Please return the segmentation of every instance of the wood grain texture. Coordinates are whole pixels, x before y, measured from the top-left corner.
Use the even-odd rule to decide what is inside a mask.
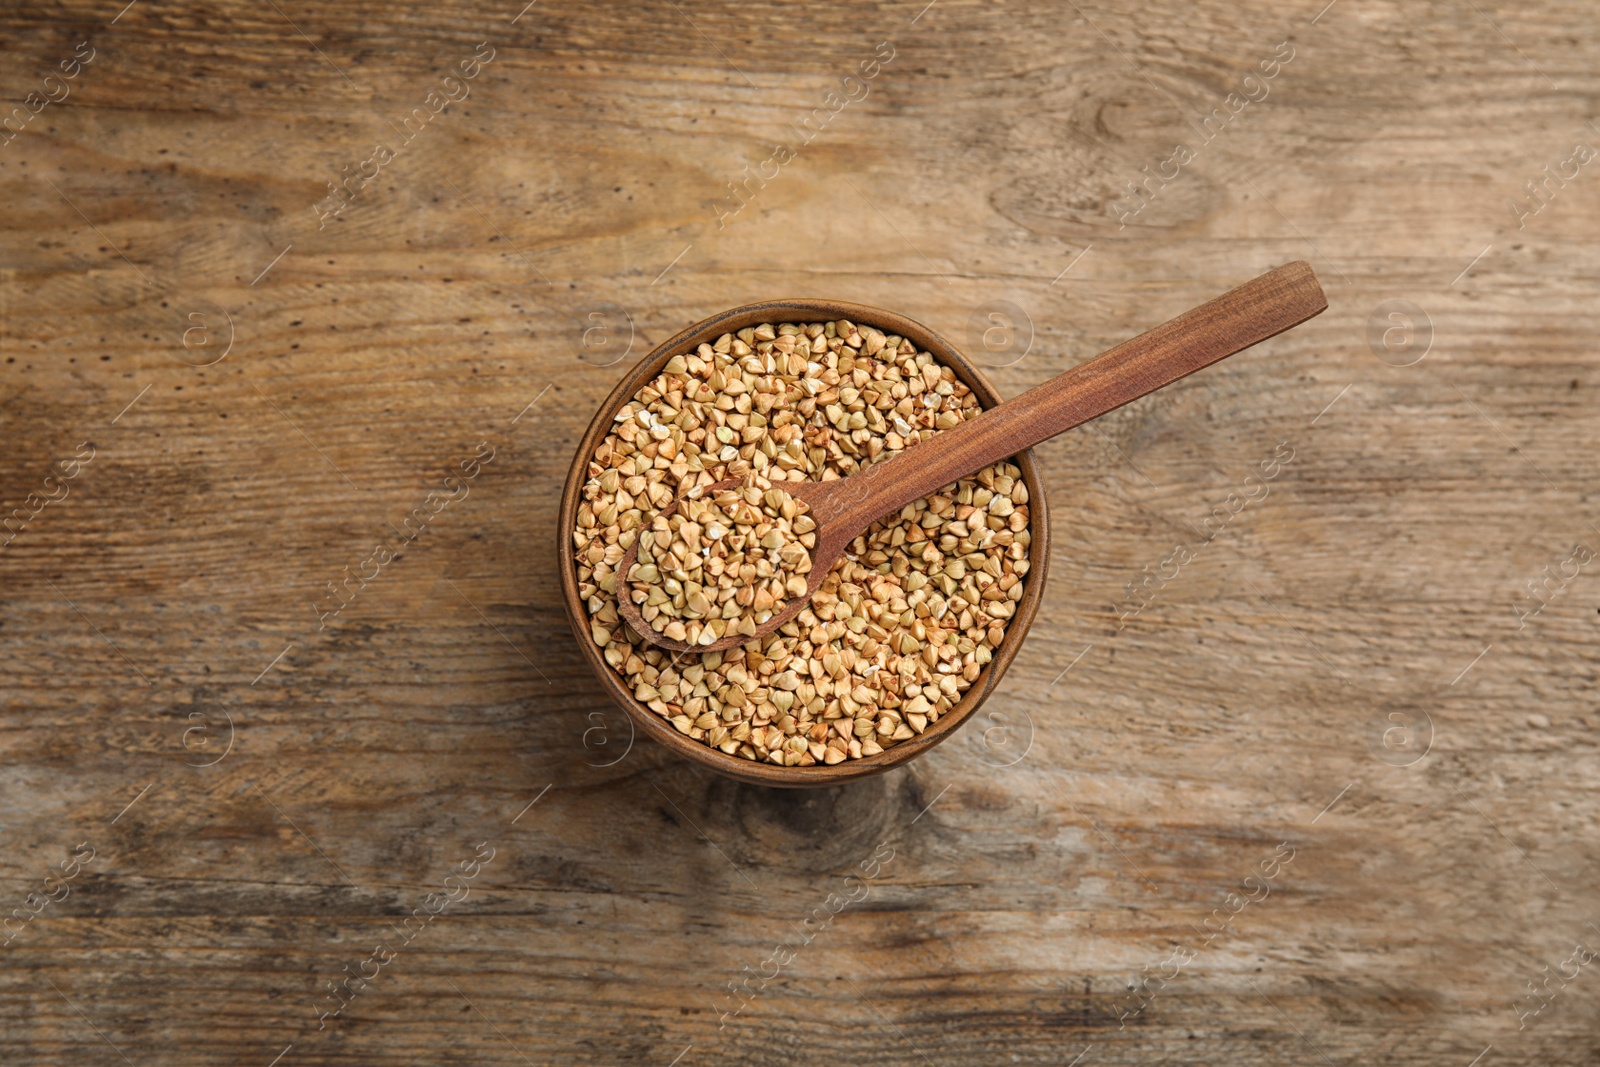
[[[1600,973],[1563,962],[1598,943],[1597,609],[1595,467],[1600,210],[1593,164],[1600,47],[1582,3],[989,3],[509,5],[65,2],[0,11],[2,110],[20,108],[86,42],[95,55],[0,151],[0,516],[34,513],[0,550],[0,890],[32,919],[0,936],[0,1062],[23,1064],[670,1063],[1143,1064],[1588,1064],[1600,1057]],[[639,353],[716,310],[777,296],[819,295],[905,311],[971,353],[1008,398],[1276,263],[1305,258],[1323,279],[1331,308],[1309,324],[1037,449],[1056,536],[1039,620],[995,696],[955,738],[905,767],[837,789],[791,793],[726,782],[627,732],[570,636],[552,555],[561,483],[588,418]],[[328,982],[362,970],[381,941],[394,953],[341,1014],[317,1028]],[[397,928],[488,847],[494,855],[408,944]],[[382,143],[391,157],[325,227],[316,207]],[[39,902],[81,842],[95,855]]]

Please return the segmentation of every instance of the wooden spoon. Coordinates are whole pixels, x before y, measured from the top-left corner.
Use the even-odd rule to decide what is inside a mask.
[[[841,480],[780,483],[783,490],[808,505],[817,530],[805,594],[791,598],[752,635],[733,634],[702,646],[668,638],[644,622],[626,579],[637,560],[637,538],[617,568],[619,615],[646,641],[676,651],[718,651],[757,640],[788,622],[803,609],[847,546],[877,520],[952,483],[1117,408],[1310,319],[1327,308],[1326,298],[1309,264],[1299,261],[1277,268],[1209,302],[1196,307],[898,455]],[[697,496],[741,483],[738,478],[695,491]],[[657,514],[670,517],[678,507],[677,500]]]

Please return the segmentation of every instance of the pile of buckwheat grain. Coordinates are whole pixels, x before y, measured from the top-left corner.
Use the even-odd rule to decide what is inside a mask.
[[[681,495],[729,478],[764,479],[780,491],[783,481],[834,480],[898,453],[981,412],[976,396],[947,369],[906,340],[863,325],[839,322],[749,327],[670,359],[661,373],[621,408],[591,460],[573,535],[580,591],[589,613],[591,637],[634,696],[681,732],[732,756],[792,767],[872,756],[923,732],[953,707],[992,657],[1019,602],[1029,565],[1028,493],[1015,465],[998,463],[872,525],[833,567],[806,608],[771,635],[722,652],[673,653],[648,644],[618,618],[618,564],[636,536],[655,526],[655,514]],[[755,605],[710,596],[703,581],[693,612],[747,620]],[[690,619],[688,588],[680,579],[684,603],[657,615],[666,627]],[[782,544],[805,546],[798,509]],[[693,532],[705,549],[706,525]]]
[[[739,486],[701,495],[694,489],[669,518],[658,514],[640,535],[637,560],[626,579],[645,623],[666,637],[689,644],[708,645],[731,633],[754,637],[757,626],[768,621],[789,597],[804,595],[812,566],[809,550],[816,545],[815,526],[806,505],[753,471]]]

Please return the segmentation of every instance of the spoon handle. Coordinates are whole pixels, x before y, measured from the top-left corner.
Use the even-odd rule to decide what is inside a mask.
[[[951,483],[1115,409],[1301,323],[1327,309],[1327,300],[1309,264],[1298,260],[1275,269],[1219,297],[1190,310],[920,444],[896,459],[874,465],[846,480],[852,489],[835,502],[836,513],[825,518],[857,532],[877,519]]]

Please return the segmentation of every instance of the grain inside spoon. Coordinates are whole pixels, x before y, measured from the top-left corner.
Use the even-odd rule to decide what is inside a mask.
[[[974,472],[1012,456],[1297,325],[1326,310],[1327,300],[1309,264],[1301,261],[1282,266],[1119,345],[998,406],[849,477],[830,481],[773,483],[791,502],[756,491],[750,502],[735,498],[751,488],[737,478],[692,491],[657,514],[656,519],[670,521],[687,499],[705,502],[689,505],[702,512],[712,500],[723,500],[729,509],[770,505],[773,522],[787,530],[771,542],[775,555],[782,540],[784,560],[797,559],[792,547],[801,536],[809,543],[806,571],[777,576],[792,583],[787,597],[751,632],[736,632],[731,624],[724,636],[708,641],[713,632],[705,629],[696,643],[670,638],[646,621],[640,611],[650,582],[666,580],[655,567],[637,568],[644,526],[619,563],[618,608],[623,619],[648,642],[677,651],[717,651],[753,641],[781,627],[801,611],[849,544],[875,521]],[[802,514],[802,532],[796,533],[794,520]],[[749,517],[733,509],[734,518]]]

